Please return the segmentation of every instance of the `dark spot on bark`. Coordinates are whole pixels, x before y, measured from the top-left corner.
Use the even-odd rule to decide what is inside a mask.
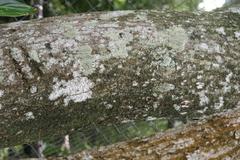
[[[124,33],[120,32],[122,33],[119,33],[119,37],[122,38],[123,38]]]
[[[195,40],[195,39],[199,39],[200,41],[202,33],[199,31],[193,31],[190,37],[190,39]]]
[[[52,49],[52,48],[50,43],[45,43],[45,47],[50,50]]]
[[[12,28],[8,30],[12,33],[18,30]]]
[[[50,57],[53,57],[53,55],[51,51],[49,54]]]

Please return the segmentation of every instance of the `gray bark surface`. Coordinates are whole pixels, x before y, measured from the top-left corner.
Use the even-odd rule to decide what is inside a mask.
[[[190,13],[150,11],[131,11],[99,12],[29,21],[6,24],[0,25],[0,147],[14,145],[36,140],[55,135],[63,135],[75,128],[88,128],[91,124],[104,125],[123,123],[128,121],[146,119],[157,117],[163,117],[185,121],[209,115],[229,109],[233,109],[240,101],[240,64],[240,15],[238,10],[220,11],[206,13]]]

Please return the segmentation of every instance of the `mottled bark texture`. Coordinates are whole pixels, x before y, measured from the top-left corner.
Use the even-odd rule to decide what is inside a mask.
[[[108,125],[114,123],[122,123],[133,120],[146,119],[157,117],[165,117],[170,119],[185,120],[194,119],[235,107],[240,101],[240,64],[240,11],[236,9],[227,11],[219,11],[208,13],[187,13],[151,11],[134,11],[98,12],[69,16],[48,18],[41,20],[37,20],[0,25],[0,147],[18,144],[55,135],[62,135],[75,128],[87,128],[93,123],[100,125]]]
[[[193,123],[185,125],[182,127],[169,130],[164,133],[156,135],[152,137],[132,140],[127,142],[123,142],[112,145],[78,153],[67,157],[57,158],[48,158],[49,160],[53,159],[90,160],[137,160],[186,160],[202,160],[213,159],[236,160],[240,160],[240,107],[238,109],[224,113],[211,116],[206,119],[202,119],[198,122]]]

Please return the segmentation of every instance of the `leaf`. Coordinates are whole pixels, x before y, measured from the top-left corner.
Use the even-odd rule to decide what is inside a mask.
[[[8,17],[13,17],[24,16],[36,13],[37,10],[34,8],[26,4],[20,2],[16,0],[0,0],[0,18],[1,16]]]

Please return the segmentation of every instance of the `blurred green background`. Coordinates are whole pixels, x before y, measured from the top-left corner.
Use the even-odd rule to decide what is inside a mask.
[[[53,16],[70,14],[75,13],[92,12],[97,11],[102,11],[125,10],[129,10],[150,9],[164,10],[166,9],[180,11],[187,11],[206,10],[210,11],[211,10],[218,7],[224,6],[224,7],[228,6],[232,6],[240,3],[240,0],[15,0],[32,6],[36,7],[40,4],[43,8],[43,16],[46,17]],[[0,23],[12,22],[15,21],[32,19],[37,17],[37,13],[31,16],[26,16],[15,18],[4,17],[0,17]],[[1,2],[14,1],[14,0],[6,0],[0,0],[0,8],[1,6]],[[1,7],[0,10],[1,13]]]

